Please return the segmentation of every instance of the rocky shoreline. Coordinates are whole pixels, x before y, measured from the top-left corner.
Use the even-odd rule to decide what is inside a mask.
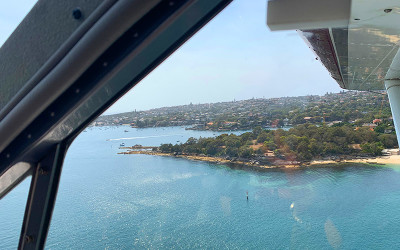
[[[303,167],[319,167],[330,166],[339,164],[344,163],[352,163],[370,165],[400,164],[400,155],[396,155],[376,157],[353,157],[353,158],[349,156],[335,159],[314,160],[310,162],[302,162],[282,160],[276,160],[268,164],[261,164],[255,160],[247,160],[235,158],[211,157],[210,156],[198,155],[177,154],[171,153],[163,153],[158,151],[140,150],[128,150],[130,151],[121,152],[117,154],[142,154],[160,156],[166,156],[171,157],[188,159],[189,160],[200,161],[218,164],[223,164],[236,167],[257,170],[262,170],[278,168],[289,169],[293,169]]]
[[[194,155],[178,154],[149,151],[142,150],[144,151],[131,151],[121,152],[117,154],[142,154],[160,156],[166,156],[170,157],[181,158],[190,160],[208,162],[210,163],[221,164],[250,169],[257,170],[277,168],[295,168],[301,165],[295,164],[288,164],[291,162],[287,161],[285,165],[263,165],[259,164],[255,161],[246,161],[235,159],[228,159],[220,157],[214,157]]]

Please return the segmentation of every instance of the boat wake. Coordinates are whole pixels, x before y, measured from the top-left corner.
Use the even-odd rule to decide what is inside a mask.
[[[128,140],[141,139],[154,138],[165,137],[181,135],[183,134],[168,134],[170,135],[165,135],[149,136],[133,137],[120,138],[110,139],[105,140],[107,141],[111,141]]]

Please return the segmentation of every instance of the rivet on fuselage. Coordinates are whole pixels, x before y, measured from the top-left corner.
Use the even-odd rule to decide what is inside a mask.
[[[46,175],[49,173],[41,168],[39,170],[39,174],[42,175]]]
[[[82,13],[80,9],[78,8],[77,8],[73,10],[72,14],[75,19],[78,20],[82,17]]]
[[[25,241],[28,243],[29,243],[33,242],[34,238],[34,237],[30,235],[26,235],[25,237]]]

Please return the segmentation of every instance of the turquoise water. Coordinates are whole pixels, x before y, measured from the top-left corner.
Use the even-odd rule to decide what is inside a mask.
[[[64,167],[56,205],[46,247],[50,249],[83,249],[184,248],[315,249],[363,249],[400,248],[398,233],[400,226],[400,167],[394,165],[386,167],[362,166],[338,166],[334,168],[307,168],[295,170],[272,170],[265,172],[252,172],[232,169],[219,165],[166,157],[142,155],[117,155],[119,144],[124,142],[127,146],[137,144],[152,146],[162,143],[184,141],[191,136],[211,136],[219,134],[214,132],[186,131],[181,127],[168,128],[132,129],[126,127],[92,128],[81,134],[70,148]],[[0,202],[0,249],[13,249],[17,244],[27,191],[29,185],[26,181]],[[119,140],[107,140],[120,138],[131,138]],[[249,192],[249,201],[245,198]]]

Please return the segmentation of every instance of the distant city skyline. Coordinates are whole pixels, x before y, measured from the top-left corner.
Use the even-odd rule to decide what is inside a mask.
[[[315,56],[296,31],[271,32],[266,25],[266,0],[257,0],[249,1],[239,0],[233,2],[151,73],[129,92],[104,113],[109,114],[169,106],[183,105],[193,103],[207,103],[255,98],[266,98],[309,95],[321,95],[327,92],[339,92],[341,89],[320,62],[315,60]],[[0,4],[0,45],[4,42],[36,1],[5,1]]]

